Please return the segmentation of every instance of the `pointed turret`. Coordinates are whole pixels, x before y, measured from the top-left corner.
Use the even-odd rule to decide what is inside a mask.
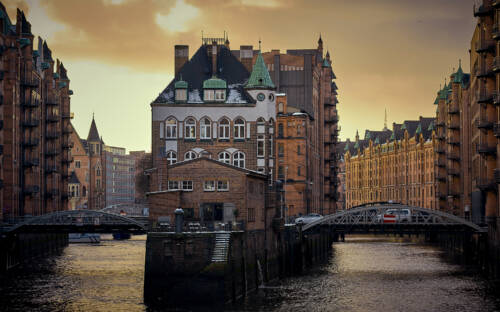
[[[356,130],[356,134],[355,139],[357,143],[359,140],[359,134],[358,130]]]
[[[388,130],[387,125],[387,109],[385,109],[384,123],[384,127],[383,130],[386,131]]]
[[[249,79],[244,88],[251,89],[271,89],[276,88],[272,81],[262,56],[261,52],[259,51],[256,61],[254,65]]]
[[[94,116],[93,117],[87,139],[88,142],[96,142],[100,143],[101,141],[101,139],[97,129],[95,121]]]

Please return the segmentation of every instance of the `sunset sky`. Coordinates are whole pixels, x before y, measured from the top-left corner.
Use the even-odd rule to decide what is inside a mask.
[[[470,41],[476,21],[473,17],[473,0],[333,0],[329,1],[267,0],[236,0],[230,1],[194,0],[3,0],[14,23],[16,6],[24,10],[32,26],[32,33],[46,39],[54,57],[62,60],[68,72],[74,94],[71,101],[71,110],[76,114],[73,123],[80,137],[87,138],[93,111],[100,134],[106,144],[125,147],[129,150],[151,150],[151,121],[150,104],[173,77],[173,53],[175,44],[189,44],[191,56],[200,46],[202,30],[207,35],[222,37],[224,31],[228,31],[231,48],[236,49],[241,45],[253,44],[256,48],[261,37],[263,51],[278,49],[315,48],[320,32],[325,46],[330,51],[339,89],[341,138],[353,137],[358,128],[361,134],[366,128],[377,130],[383,127],[384,109],[387,109],[389,123],[435,115],[434,99],[440,86],[462,59],[463,70],[469,73],[469,53]]]

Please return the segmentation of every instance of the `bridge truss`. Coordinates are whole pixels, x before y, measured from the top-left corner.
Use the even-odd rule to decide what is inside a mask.
[[[329,225],[334,227],[338,230],[349,232],[380,232],[378,231],[414,233],[434,231],[461,231],[488,232],[486,228],[457,216],[440,211],[423,208],[391,203],[378,203],[359,206],[330,215],[324,216],[323,218],[302,226],[303,231],[311,230],[321,225]],[[390,218],[390,215],[395,215],[397,218]]]
[[[109,233],[118,232],[143,233],[147,230],[144,224],[128,217],[101,211],[87,210],[72,210],[70,211],[60,211],[39,216],[35,216],[25,220],[22,222],[14,225],[7,229],[8,233],[29,232],[74,233]]]

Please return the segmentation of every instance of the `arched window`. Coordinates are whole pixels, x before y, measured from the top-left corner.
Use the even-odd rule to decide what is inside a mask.
[[[177,161],[177,153],[173,151],[168,151],[170,152],[167,152],[166,156],[168,165],[175,164]]]
[[[211,137],[211,121],[207,118],[203,118],[200,122],[200,139],[210,139]]]
[[[245,154],[242,152],[235,152],[237,153],[233,154],[233,165],[238,167],[245,168]]]
[[[257,120],[257,124],[262,124],[260,125],[265,124],[265,119],[263,117],[259,117]]]
[[[282,138],[283,136],[284,138],[284,128],[283,123],[279,123],[278,128],[278,137]]]
[[[177,138],[177,121],[175,118],[171,117],[165,121],[165,137],[168,138]]]
[[[189,160],[197,158],[197,154],[193,151],[189,151],[185,153],[184,158],[185,160]]]
[[[219,161],[229,164],[231,163],[230,156],[231,155],[227,152],[221,152],[220,154],[219,152],[218,158],[219,156]]]
[[[245,122],[240,118],[239,118],[234,121],[234,138],[237,139],[243,139],[245,136]]]
[[[101,172],[100,167],[97,167],[96,170],[96,176],[100,176],[101,174]]]
[[[284,106],[283,102],[279,102],[278,105],[278,111],[279,113],[283,113],[284,107]]]
[[[228,119],[224,118],[225,119],[220,120],[219,125],[219,138],[222,139],[229,139],[230,135],[230,123]]]
[[[196,121],[192,118],[188,118],[185,123],[185,138],[191,139],[195,139],[196,137]]]

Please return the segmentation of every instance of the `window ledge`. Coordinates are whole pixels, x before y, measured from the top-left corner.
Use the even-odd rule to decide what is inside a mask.
[[[245,142],[245,139],[243,138],[236,138],[232,141],[237,142]]]
[[[221,138],[217,140],[220,142],[228,142],[231,140],[228,138]]]
[[[184,141],[187,142],[196,142],[196,138],[184,138]]]
[[[210,138],[204,138],[199,140],[201,142],[210,142],[213,140]]]

